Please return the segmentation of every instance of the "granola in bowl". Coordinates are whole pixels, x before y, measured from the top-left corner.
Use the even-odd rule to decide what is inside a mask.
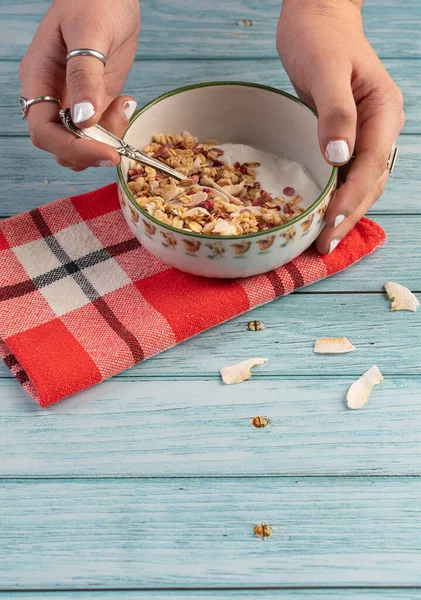
[[[189,132],[179,134],[167,133],[154,135],[152,142],[144,148],[144,152],[184,174],[187,178],[180,182],[159,173],[151,167],[143,167],[140,163],[132,162],[128,171],[128,186],[137,205],[162,223],[183,231],[218,236],[236,236],[262,232],[286,223],[304,212],[303,199],[292,186],[285,186],[279,196],[264,190],[259,179],[260,162],[230,162],[224,157],[225,152],[214,139],[201,142]],[[228,197],[228,201],[214,188],[218,188]]]

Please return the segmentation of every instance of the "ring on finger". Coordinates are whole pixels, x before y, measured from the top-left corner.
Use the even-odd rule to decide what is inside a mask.
[[[102,53],[96,50],[87,48],[78,48],[80,49],[75,49],[68,52],[66,56],[66,61],[74,57],[79,56],[90,56],[98,59],[106,66],[107,61],[106,56]]]
[[[20,107],[22,119],[26,119],[28,111],[31,105],[41,102],[47,101],[51,102],[55,102],[61,105],[60,99],[56,97],[45,95],[47,96],[36,97],[31,99],[27,99],[20,95]]]

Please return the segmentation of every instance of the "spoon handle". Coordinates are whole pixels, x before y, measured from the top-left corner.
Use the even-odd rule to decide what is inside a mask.
[[[186,175],[179,172],[156,159],[148,156],[148,155],[132,146],[99,125],[95,125],[89,128],[81,129],[74,124],[71,118],[70,109],[60,109],[60,117],[63,124],[68,131],[80,138],[93,140],[110,145],[121,155],[138,162],[145,166],[151,167],[164,174],[170,176],[179,181],[186,179]]]

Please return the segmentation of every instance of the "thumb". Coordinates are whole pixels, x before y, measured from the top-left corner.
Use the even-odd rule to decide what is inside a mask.
[[[319,118],[318,129],[319,142],[322,153],[328,163],[337,166],[346,164],[352,156],[355,144],[357,121],[357,110],[351,87],[351,73],[344,72],[340,73],[329,70],[322,73],[316,78],[311,90]]]
[[[124,95],[113,100],[107,107],[102,116],[100,123],[104,128],[120,137],[122,136],[128,124],[136,109],[137,105],[136,101],[130,96]]]
[[[98,122],[105,107],[106,99],[104,73],[105,67],[101,60],[95,57],[89,56],[75,56],[68,59],[66,67],[66,80],[69,100],[72,116],[74,123],[86,127],[90,127]],[[76,41],[65,40],[68,49],[87,48],[88,46]],[[93,47],[101,52],[106,56],[107,48],[103,47],[106,45],[97,42]]]

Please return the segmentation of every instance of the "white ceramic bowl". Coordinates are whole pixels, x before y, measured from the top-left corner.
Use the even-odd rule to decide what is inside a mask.
[[[153,135],[159,132],[179,133],[185,130],[202,140],[216,137],[221,144],[227,142],[245,144],[281,157],[285,157],[304,165],[323,192],[300,216],[281,226],[250,235],[218,237],[181,231],[164,224],[154,218],[136,204],[127,185],[129,159],[122,158],[118,171],[119,198],[127,222],[133,233],[145,248],[164,262],[186,272],[206,277],[229,278],[247,277],[269,271],[286,263],[299,255],[311,245],[322,230],[323,218],[336,186],[337,170],[326,163],[320,152],[317,135],[317,118],[312,110],[295,97],[276,89],[250,83],[220,82],[199,84],[174,90],[149,103],[134,116],[123,137],[129,144],[141,148],[149,144]]]

